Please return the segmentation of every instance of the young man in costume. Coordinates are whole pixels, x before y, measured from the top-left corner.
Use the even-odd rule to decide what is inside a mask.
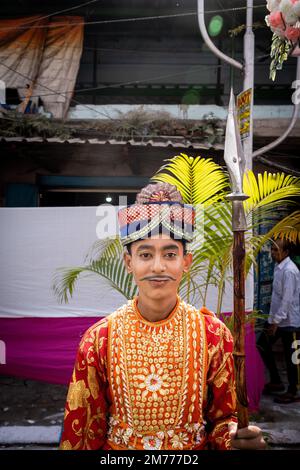
[[[186,251],[186,244],[193,240],[195,209],[182,203],[181,195],[174,186],[159,183],[145,187],[138,196],[135,204],[120,210],[119,219],[122,243],[128,248],[123,258],[128,272],[133,274],[139,292],[137,297],[88,329],[81,340],[67,398],[63,431],[60,448],[65,450],[100,449],[126,450],[130,449],[143,450],[259,449],[265,446],[260,429],[252,425],[237,432],[236,417],[236,405],[231,334],[224,324],[205,308],[198,310],[180,299],[177,293],[183,273],[187,272],[192,262],[192,255]]]

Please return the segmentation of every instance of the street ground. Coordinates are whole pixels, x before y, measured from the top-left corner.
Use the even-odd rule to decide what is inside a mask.
[[[12,450],[25,449],[36,450],[57,449],[62,427],[64,408],[67,391],[67,386],[57,385],[11,377],[0,376],[1,403],[0,408],[0,449],[8,449]],[[268,439],[269,449],[300,449],[300,402],[282,405],[274,403],[274,396],[262,396],[259,412],[250,416],[251,424],[256,424],[260,426]],[[283,364],[281,372],[285,381]]]
[[[61,431],[67,387],[63,386],[7,377],[0,377],[1,391],[2,398],[0,418],[0,449],[13,450],[42,450],[57,449]],[[293,450],[300,449],[300,401],[286,405],[274,404],[274,396],[262,396],[259,413],[250,416],[251,424],[256,424],[261,427],[269,443],[269,449],[289,449]]]

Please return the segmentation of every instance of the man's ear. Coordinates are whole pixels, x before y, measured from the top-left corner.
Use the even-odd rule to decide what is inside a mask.
[[[123,255],[123,260],[128,273],[132,273],[132,268],[131,264],[132,258],[130,254],[126,251],[125,251]]]
[[[184,255],[184,265],[183,270],[184,272],[188,272],[192,263],[193,259],[192,253],[189,252]]]

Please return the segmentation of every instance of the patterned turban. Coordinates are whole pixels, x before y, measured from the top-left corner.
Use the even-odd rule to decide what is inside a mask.
[[[121,240],[124,245],[162,233],[167,233],[171,238],[188,242],[192,242],[195,222],[195,210],[191,205],[183,204],[181,195],[175,186],[165,183],[158,183],[154,184],[150,184],[141,190],[137,196],[135,204],[121,208],[118,214]]]

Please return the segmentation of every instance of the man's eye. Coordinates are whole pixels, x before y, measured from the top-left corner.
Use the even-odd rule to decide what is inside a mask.
[[[177,256],[176,253],[167,253],[166,256],[170,258],[173,258]]]
[[[150,257],[150,253],[142,253],[139,255],[143,258],[149,258]]]

